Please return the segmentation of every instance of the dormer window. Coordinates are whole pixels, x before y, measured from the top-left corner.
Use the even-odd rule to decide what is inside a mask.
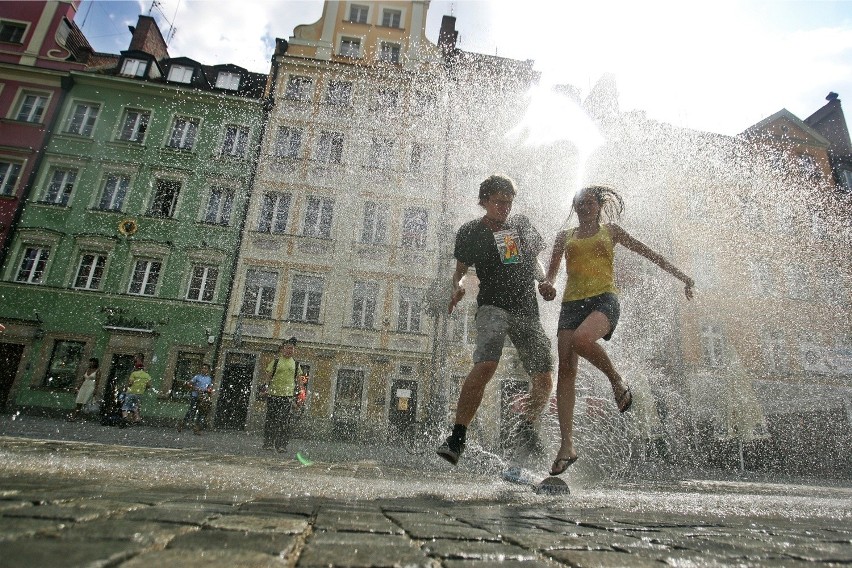
[[[17,44],[21,44],[26,28],[26,24],[7,21],[0,21],[0,42],[12,43]]]
[[[228,72],[219,72],[216,81],[216,88],[231,90],[238,90],[240,81],[240,76],[238,73]]]
[[[187,84],[191,83],[194,70],[192,67],[181,65],[172,65],[169,70],[168,79],[169,81]]]
[[[142,59],[126,58],[123,63],[120,74],[125,76],[136,77],[144,77],[146,73],[148,62]]]
[[[369,7],[365,5],[353,4],[350,6],[350,10],[349,21],[351,22],[365,24],[368,22]]]

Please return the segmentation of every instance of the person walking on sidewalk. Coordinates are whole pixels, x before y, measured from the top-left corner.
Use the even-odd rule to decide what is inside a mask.
[[[551,468],[551,475],[559,475],[577,460],[572,434],[578,364],[578,357],[584,358],[606,375],[610,382],[619,412],[624,413],[632,406],[633,396],[629,386],[616,370],[599,340],[610,340],[619,320],[620,308],[614,278],[614,248],[617,243],[648,259],[683,282],[687,299],[692,299],[694,281],[658,253],[634,238],[614,222],[618,220],[623,210],[623,200],[615,190],[606,186],[596,185],[584,188],[574,197],[572,208],[577,214],[579,226],[557,234],[546,278],[538,287],[545,299],[555,299],[556,290],[552,283],[557,275],[564,255],[567,275],[558,325],[558,355],[557,406],[561,435],[561,445]]]
[[[180,432],[185,425],[191,424],[194,434],[200,434],[202,428],[206,428],[207,417],[206,415],[209,408],[208,402],[212,393],[212,378],[210,375],[210,366],[206,363],[201,365],[200,372],[193,377],[187,384],[191,388],[189,408],[186,414],[177,427]]]
[[[141,397],[152,385],[152,378],[144,369],[144,363],[142,359],[137,358],[134,371],[129,376],[125,397],[122,406],[122,415],[125,425],[132,423],[139,423],[141,419]]]
[[[461,387],[453,432],[437,450],[438,455],[452,464],[456,464],[465,447],[467,430],[481,403],[486,385],[494,375],[500,359],[506,336],[510,338],[527,373],[531,374],[531,389],[525,414],[519,422],[517,440],[521,449],[531,453],[540,453],[542,448],[537,433],[537,420],[549,399],[552,386],[552,368],[551,343],[541,325],[534,281],[543,278],[543,271],[537,257],[544,248],[543,238],[526,216],[509,216],[516,193],[514,180],[502,175],[492,175],[482,182],[479,189],[479,203],[485,210],[484,216],[466,223],[458,229],[455,245],[456,268],[452,275],[452,291],[448,309],[450,314],[466,292],[461,282],[470,267],[475,267],[479,283],[476,318],[476,346],[473,355],[474,364]]]
[[[261,387],[261,393],[266,399],[267,408],[264,428],[263,449],[273,449],[282,452],[286,449],[290,434],[290,414],[296,388],[296,381],[303,373],[301,368],[297,361],[293,358],[297,341],[296,337],[292,337],[280,345],[279,353],[267,366],[266,371],[269,375],[269,382]]]

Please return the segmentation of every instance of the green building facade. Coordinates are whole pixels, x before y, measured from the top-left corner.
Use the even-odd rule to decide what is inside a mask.
[[[201,363],[214,364],[231,287],[231,278],[263,129],[265,76],[231,65],[207,67],[187,58],[168,58],[140,50],[126,51],[99,72],[71,72],[68,92],[16,230],[12,247],[0,275],[0,321],[6,328],[0,337],[1,374],[7,378],[0,385],[0,407],[57,413],[74,407],[75,391],[90,358],[99,358],[102,378],[96,389],[96,400],[110,400],[114,389],[123,386],[136,358],[141,354],[155,386],[143,397],[142,414],[152,422],[172,420],[186,411],[185,381],[197,372]]]

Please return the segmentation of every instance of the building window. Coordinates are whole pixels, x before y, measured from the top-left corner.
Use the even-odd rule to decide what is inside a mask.
[[[50,181],[45,192],[42,202],[45,203],[66,206],[76,183],[77,170],[66,168],[54,168],[51,172]]]
[[[399,63],[400,57],[400,45],[395,43],[387,42],[380,42],[379,60],[384,62],[395,63]]]
[[[199,120],[195,118],[175,117],[173,124],[171,134],[167,146],[172,148],[184,150],[192,150],[196,139],[199,124]]]
[[[323,280],[321,277],[302,275],[295,275],[293,281],[293,287],[291,297],[289,316],[289,320],[315,323],[319,323],[320,309],[323,291]]]
[[[401,27],[401,18],[402,14],[400,10],[387,9],[387,8],[383,10],[382,19],[382,26],[386,27],[399,28]]]
[[[78,103],[69,119],[66,133],[88,137],[92,135],[95,123],[99,114],[100,105],[89,103]]]
[[[772,272],[771,266],[766,261],[752,260],[749,265],[751,274],[753,287],[757,295],[764,296],[772,296],[776,294],[777,289],[775,283],[775,279]]]
[[[283,126],[278,128],[274,149],[274,153],[275,157],[282,158],[298,159],[300,152],[303,134],[303,129],[287,126]]]
[[[102,194],[98,204],[98,209],[109,211],[121,211],[130,185],[130,180],[129,176],[118,174],[108,174],[105,181]]]
[[[413,143],[411,148],[410,163],[410,172],[421,172],[426,158],[426,145],[422,143]]]
[[[226,188],[214,187],[210,189],[210,194],[207,205],[203,222],[219,225],[228,226],[230,223],[234,198],[234,191]]]
[[[330,80],[327,86],[325,102],[330,105],[349,106],[351,103],[353,85],[351,82]]]
[[[365,24],[368,22],[369,7],[367,5],[353,4],[350,5],[349,20],[351,22]]]
[[[703,364],[708,367],[714,368],[718,368],[722,366],[724,362],[724,353],[725,341],[722,326],[718,324],[703,324],[701,331],[701,339],[703,359]]]
[[[365,202],[361,242],[369,244],[384,244],[386,240],[388,216],[388,210],[387,206],[372,202]]]
[[[26,30],[26,24],[4,21],[0,22],[0,23],[0,42],[21,44]]]
[[[219,72],[216,80],[215,87],[217,88],[235,91],[239,89],[240,77],[239,73],[227,72]]]
[[[330,238],[331,234],[333,211],[333,200],[328,198],[322,198],[311,196],[307,198],[307,205],[305,214],[303,236],[323,238]]]
[[[363,329],[373,329],[376,307],[376,303],[379,291],[377,282],[354,282],[353,297],[352,316],[351,323],[352,327]]]
[[[437,101],[436,96],[430,93],[422,92],[417,92],[412,100],[413,114],[420,116],[434,112],[437,106]]]
[[[263,198],[257,230],[263,232],[282,234],[286,232],[289,209],[291,198],[291,194],[275,193],[266,193]]]
[[[411,208],[405,210],[402,222],[402,239],[401,243],[403,247],[411,249],[424,249],[426,245],[428,225],[428,210],[421,208]]]
[[[344,57],[355,58],[361,58],[361,39],[352,37],[343,37],[341,39],[339,55]]]
[[[76,289],[89,290],[100,290],[106,262],[106,255],[97,253],[83,253],[80,258],[77,272],[75,278],[73,287]]]
[[[407,332],[416,333],[420,332],[420,324],[423,294],[422,290],[401,285],[399,299],[399,310],[397,330],[403,332]]]
[[[852,170],[842,169],[840,171],[841,185],[841,189],[846,192],[852,192]]]
[[[371,110],[390,111],[397,108],[399,99],[399,91],[394,89],[378,89],[376,92],[376,96],[371,107]]]
[[[217,282],[219,269],[213,266],[199,265],[193,266],[187,293],[187,300],[203,302],[212,302],[214,299],[214,295]]]
[[[12,162],[0,161],[0,195],[10,196],[14,194],[21,170],[21,164]]]
[[[808,271],[801,267],[794,265],[787,265],[785,268],[785,276],[788,292],[788,296],[793,299],[802,300],[810,299],[810,289],[808,285]]]
[[[122,121],[122,127],[119,136],[119,140],[134,142],[142,142],[147,128],[150,117],[150,112],[146,111],[131,109],[125,109]]]
[[[76,382],[78,368],[82,360],[82,356],[85,345],[83,342],[58,340],[54,344],[47,370],[41,386],[52,389],[69,390],[73,388]]]
[[[244,297],[241,313],[245,315],[250,315],[264,317],[271,317],[278,275],[274,272],[260,271],[262,270],[247,269]]]
[[[179,65],[174,65],[169,68],[168,79],[169,81],[187,84],[191,83],[193,77],[194,69],[191,67]]]
[[[185,352],[178,352],[173,375],[172,385],[170,391],[170,397],[175,400],[189,400],[191,395],[192,387],[188,384],[191,380],[198,372],[204,361],[203,355],[199,353]]]
[[[776,331],[765,331],[763,339],[764,355],[764,364],[767,371],[771,373],[786,373],[788,368],[786,355],[788,351],[785,344],[782,332]]]
[[[295,100],[306,101],[310,99],[312,93],[313,79],[309,77],[291,75],[288,79],[284,96],[286,99]]]
[[[323,131],[320,135],[317,151],[317,160],[324,163],[329,163],[340,164],[342,160],[343,144],[344,139],[343,134],[336,132],[331,132]]]
[[[220,154],[230,156],[244,158],[249,136],[249,127],[238,125],[226,125],[224,133],[222,149]]]
[[[175,211],[181,187],[181,182],[176,180],[161,179],[157,179],[154,196],[148,214],[153,217],[164,218],[170,218],[174,216]]]
[[[39,284],[43,283],[46,267],[50,254],[50,248],[41,246],[31,246],[25,248],[15,279],[16,282],[31,284]]]
[[[393,138],[375,137],[372,139],[371,152],[371,165],[376,168],[382,169],[386,169],[390,167],[392,163],[392,159],[394,143]]]
[[[151,296],[155,295],[162,265],[161,261],[148,259],[140,259],[135,262],[134,269],[128,289],[128,294]]]
[[[16,120],[21,122],[40,123],[47,105],[48,96],[39,94],[25,93],[22,98],[16,115]]]
[[[144,60],[131,58],[126,58],[123,63],[120,74],[125,76],[136,77],[144,77],[147,69],[148,62]]]

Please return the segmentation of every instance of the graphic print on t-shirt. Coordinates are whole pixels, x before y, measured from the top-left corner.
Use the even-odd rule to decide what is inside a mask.
[[[500,257],[503,264],[516,264],[521,262],[520,245],[520,239],[518,233],[513,229],[509,229],[494,232],[494,236]]]

